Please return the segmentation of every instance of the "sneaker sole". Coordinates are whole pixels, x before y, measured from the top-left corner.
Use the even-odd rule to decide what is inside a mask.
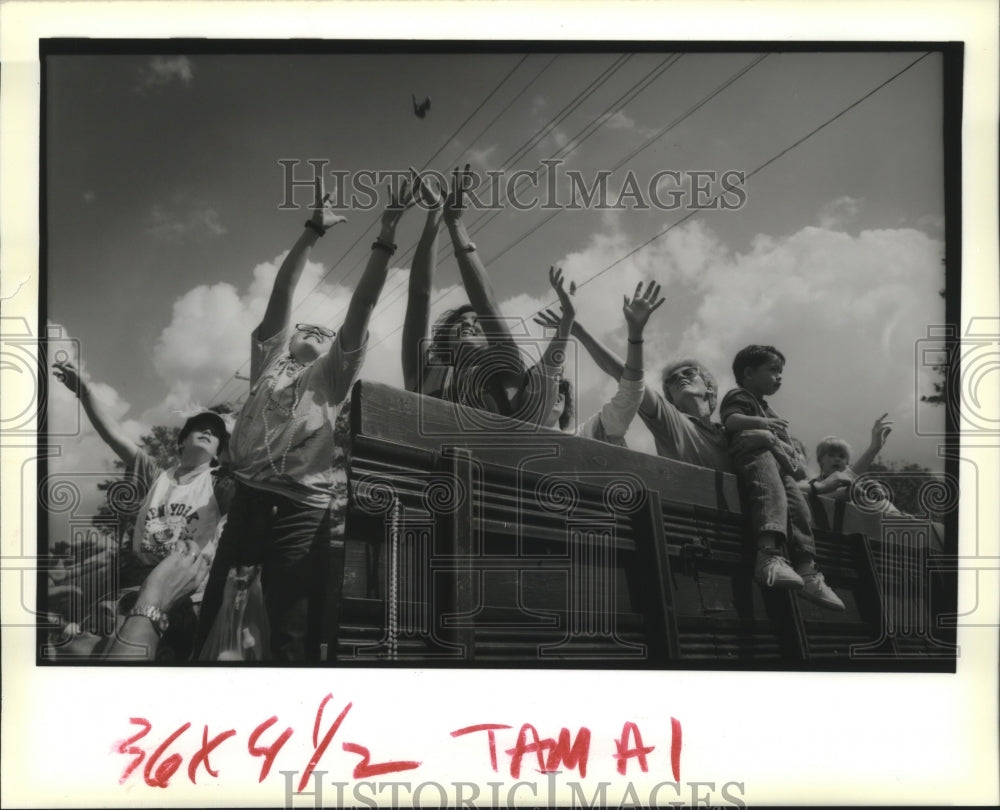
[[[793,590],[797,591],[804,589],[804,582],[792,580],[777,580],[769,586],[766,581],[759,578],[755,577],[755,581],[762,587],[768,590],[780,590],[784,591]]]
[[[799,594],[803,599],[826,609],[838,612],[844,612],[846,609],[842,603],[838,604],[829,602],[803,591]]]

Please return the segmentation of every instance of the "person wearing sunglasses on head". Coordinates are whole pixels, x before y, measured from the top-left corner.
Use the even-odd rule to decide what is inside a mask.
[[[661,370],[662,392],[646,386],[637,412],[654,437],[657,454],[663,457],[725,472],[734,472],[731,452],[752,452],[763,449],[777,449],[793,455],[794,451],[790,446],[775,448],[781,441],[769,430],[746,430],[739,435],[730,449],[723,426],[712,419],[718,396],[718,388],[714,375],[696,359],[684,358],[668,362]],[[591,334],[577,319],[573,322],[572,335],[580,341],[600,369],[620,381],[626,364],[612,351]]]
[[[313,211],[277,273],[264,317],[251,336],[250,389],[230,445],[231,465],[237,481],[229,522],[222,536],[206,590],[198,639],[203,644],[221,604],[228,572],[234,566],[261,565],[261,579],[271,632],[271,659],[288,662],[319,661],[321,634],[335,631],[344,563],[343,531],[347,504],[346,437],[338,418],[364,359],[369,320],[385,283],[396,227],[404,211],[413,204],[412,185],[404,180],[381,217],[381,229],[338,331],[304,322],[291,326],[292,299],[310,251],[329,229],[346,220],[329,207],[321,178],[316,179]]]
[[[453,170],[450,189],[444,189],[431,171],[421,182],[421,204],[427,211],[426,222],[412,260],[402,338],[402,368],[405,388],[410,391],[537,424],[546,416],[541,398],[528,391],[533,384],[517,337],[500,309],[483,260],[469,236],[463,215],[475,179],[468,163],[464,168]],[[468,303],[448,310],[430,324],[431,290],[436,267],[438,235],[442,222],[449,233]],[[550,384],[548,393],[554,395],[555,384]]]

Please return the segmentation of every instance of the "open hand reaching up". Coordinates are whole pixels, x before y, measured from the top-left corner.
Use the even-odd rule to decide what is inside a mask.
[[[451,187],[444,203],[444,217],[447,223],[455,223],[460,219],[465,205],[465,194],[472,186],[471,164],[467,163],[461,171],[457,166],[453,171],[452,176]]]
[[[423,185],[423,181],[415,171],[411,169],[411,177],[402,180],[397,190],[393,190],[391,182],[387,188],[389,202],[382,216],[381,223],[384,230],[394,231],[403,213],[415,204],[416,200],[415,195]]]
[[[53,372],[56,378],[63,383],[72,392],[78,396],[80,395],[81,383],[80,373],[74,363],[68,360],[57,360],[53,362]]]
[[[314,195],[313,212],[311,216],[311,221],[316,227],[324,232],[337,224],[347,221],[346,217],[338,214],[327,204],[331,196],[324,191],[324,182],[321,175],[317,175],[314,182]]]
[[[631,300],[624,295],[623,313],[628,327],[629,340],[640,340],[646,324],[651,314],[664,303],[666,297],[660,298],[661,285],[653,281],[648,281],[645,292],[642,291],[642,282],[638,284]]]

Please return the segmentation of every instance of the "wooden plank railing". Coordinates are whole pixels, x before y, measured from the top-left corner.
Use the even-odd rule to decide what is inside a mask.
[[[751,581],[753,546],[745,541],[736,477],[489,415],[378,384],[360,382],[353,389],[351,407],[351,504],[348,521],[348,560],[336,655],[341,664],[391,660],[410,665],[495,666],[734,667],[890,668],[900,657],[887,621],[874,544],[884,541],[880,517],[820,498],[813,503],[819,559],[827,579],[845,601],[845,613],[826,612],[787,593],[765,593]]]

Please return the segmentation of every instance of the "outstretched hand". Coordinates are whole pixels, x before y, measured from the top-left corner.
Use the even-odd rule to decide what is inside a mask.
[[[454,223],[459,220],[464,210],[465,200],[465,193],[472,187],[472,179],[471,164],[467,163],[461,171],[457,166],[453,171],[452,176],[451,187],[444,203],[444,217],[447,223]]]
[[[432,174],[422,176],[410,166],[411,175],[414,181],[414,195],[420,199],[421,206],[429,210],[440,209],[444,203],[444,198],[437,178]]]
[[[653,281],[649,281],[644,293],[642,289],[642,281],[638,284],[631,300],[624,295],[623,313],[628,327],[630,339],[639,339],[651,314],[664,303],[665,297],[660,298],[661,285]]]
[[[425,176],[420,176],[418,172],[411,167],[410,171],[415,180],[416,189],[414,195],[421,207],[428,212],[427,222],[435,226],[439,224],[443,215],[444,195],[441,190],[439,182],[433,175]]]
[[[562,269],[550,265],[549,272],[549,280],[558,297],[562,313],[561,322],[567,322],[571,323],[575,316],[575,308],[571,298],[564,286],[565,281]]]
[[[381,222],[383,229],[394,230],[405,211],[414,205],[416,201],[415,195],[424,185],[423,179],[411,168],[411,176],[402,180],[397,190],[393,190],[391,182],[387,187],[389,202],[382,216]]]
[[[313,212],[310,219],[316,226],[324,231],[340,223],[347,221],[346,217],[338,214],[327,204],[330,199],[330,195],[325,193],[322,175],[317,175],[314,182],[314,195]]]
[[[534,323],[549,328],[558,328],[561,318],[550,309],[546,309],[539,312],[533,319]]]
[[[171,552],[159,562],[143,583],[138,601],[156,606],[162,610],[167,611],[182,598],[196,591],[209,575],[209,562],[194,542],[177,542]]]
[[[70,391],[79,397],[81,390],[81,380],[80,373],[74,363],[68,360],[58,360],[53,362],[53,370],[54,376],[66,386]]]
[[[892,429],[893,421],[888,418],[888,413],[886,412],[876,419],[871,432],[871,444],[876,447],[880,448],[884,446],[888,436]]]

